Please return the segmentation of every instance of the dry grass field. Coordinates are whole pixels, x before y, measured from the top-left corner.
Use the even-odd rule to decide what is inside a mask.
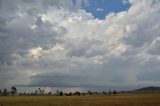
[[[0,97],[0,106],[160,106],[160,94],[126,94],[126,95],[108,96],[65,96],[59,97],[61,96],[16,96]]]

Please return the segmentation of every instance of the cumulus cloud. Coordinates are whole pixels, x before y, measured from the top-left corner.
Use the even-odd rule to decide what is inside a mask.
[[[160,79],[154,76],[159,74],[160,52],[159,50],[160,46],[159,44],[160,24],[159,20],[160,16],[159,10],[160,4],[159,0],[142,0],[144,1],[135,0],[123,1],[128,2],[132,5],[128,10],[117,13],[111,13],[103,20],[95,19],[91,14],[86,12],[81,6],[84,3],[88,3],[88,0],[65,0],[34,0],[36,1],[28,0],[17,0],[13,1],[5,0],[0,0],[0,73],[0,86],[15,85],[51,86],[117,86],[125,86],[158,85]]]

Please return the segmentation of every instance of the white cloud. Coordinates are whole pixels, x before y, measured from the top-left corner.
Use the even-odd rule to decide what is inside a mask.
[[[101,86],[138,86],[141,84],[147,85],[152,84],[158,85],[158,78],[154,79],[154,76],[149,76],[145,77],[145,74],[153,71],[155,74],[159,74],[158,70],[160,61],[159,43],[159,36],[160,32],[159,29],[160,25],[159,20],[160,16],[159,9],[160,2],[157,0],[145,0],[141,1],[137,0],[128,0],[132,5],[129,10],[118,13],[111,13],[103,20],[94,19],[92,15],[81,9],[81,5],[82,1],[80,0],[75,4],[70,0],[65,1],[60,0],[34,1],[23,1],[15,0],[16,4],[10,1],[4,0],[0,8],[0,49],[0,64],[1,70],[0,79],[0,83],[2,86],[7,77],[8,79],[4,85],[19,85],[23,84],[34,85],[32,84],[38,85],[44,82],[49,85],[55,84],[61,86],[76,86],[80,85],[84,86],[88,85]],[[153,84],[152,79],[156,80]]]
[[[96,11],[101,12],[105,10],[101,8],[97,8]]]

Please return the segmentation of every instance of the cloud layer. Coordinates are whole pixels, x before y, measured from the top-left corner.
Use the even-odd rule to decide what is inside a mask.
[[[89,1],[79,0],[74,1],[70,0],[34,0],[36,1],[28,0],[16,0],[12,1],[8,0],[0,0],[0,73],[0,86],[22,85],[45,86],[109,86],[119,87],[134,86],[141,86],[154,85],[159,86],[160,65],[160,21],[159,23],[160,15],[160,0],[128,0],[131,6],[128,10],[117,13],[111,13],[103,20],[95,19],[90,12],[89,14],[80,6],[85,3],[89,3]]]

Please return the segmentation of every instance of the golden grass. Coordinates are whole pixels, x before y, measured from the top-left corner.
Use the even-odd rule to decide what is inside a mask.
[[[0,97],[0,106],[160,106],[160,94],[126,94],[126,95],[108,96],[61,96],[63,97],[57,96],[14,96],[4,97]]]

